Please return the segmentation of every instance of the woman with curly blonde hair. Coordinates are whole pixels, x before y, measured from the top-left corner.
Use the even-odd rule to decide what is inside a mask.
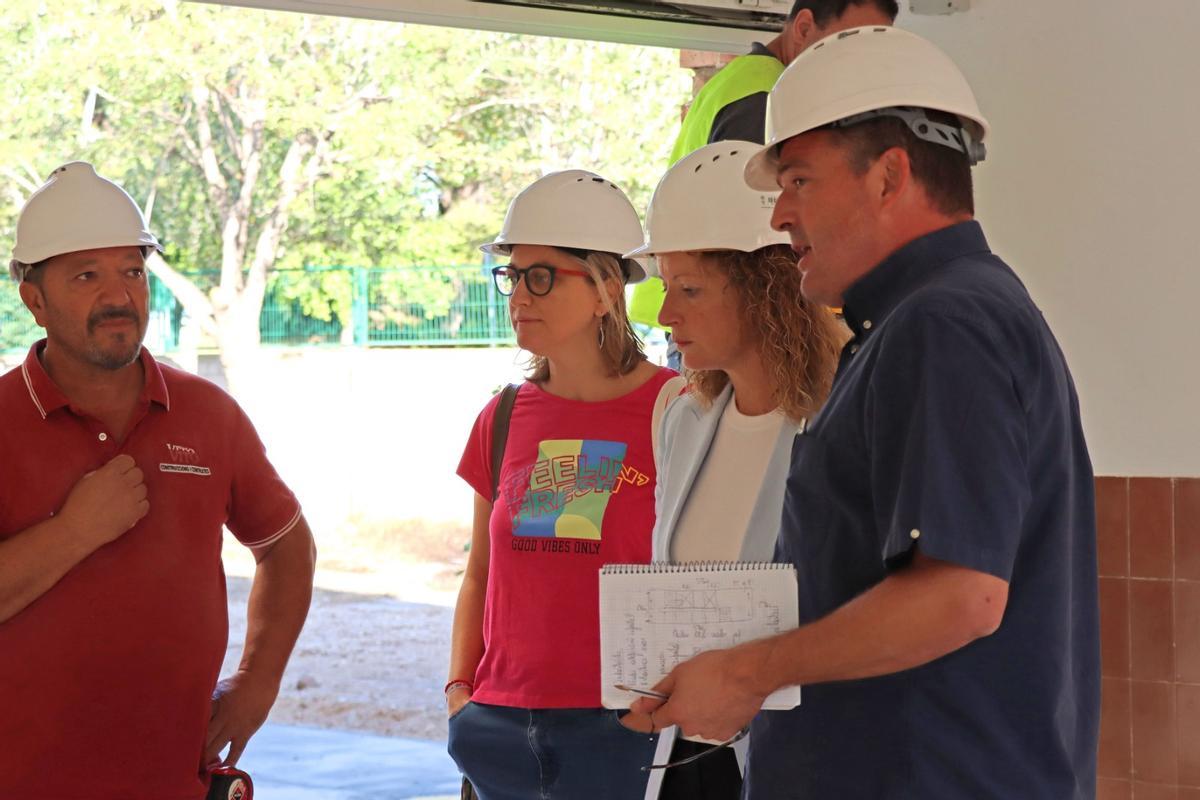
[[[667,290],[659,321],[672,329],[691,391],[668,406],[660,431],[653,555],[654,561],[771,561],[782,509],[792,441],[807,417],[816,413],[828,394],[843,337],[832,312],[805,299],[800,291],[801,275],[786,235],[772,231],[769,222],[775,196],[749,189],[742,178],[745,163],[758,146],[746,142],[726,141],[702,148],[677,163],[661,180],[646,216],[646,244],[626,256],[653,255]],[[665,771],[660,797],[716,799],[739,797],[741,773],[732,750],[681,739],[675,742],[669,760],[690,762]],[[639,715],[629,715],[624,724],[639,725]]]
[[[758,362],[751,376],[759,379],[758,365],[765,382],[753,381],[737,395],[739,407],[749,404],[749,395],[758,390],[768,392],[766,402],[783,416],[798,424],[818,410],[828,393],[844,336],[831,312],[808,301],[799,294],[801,275],[797,268],[797,256],[788,244],[772,244],[750,253],[732,250],[689,254],[667,254],[659,258],[673,267],[682,298],[695,302],[699,283],[710,279],[724,283],[724,298],[734,306],[739,336],[751,340]],[[704,342],[686,339],[686,345],[698,353],[693,357],[694,369],[685,362],[685,372],[692,395],[703,408],[710,408],[723,393],[736,396],[730,373],[716,364],[706,363],[696,346]],[[664,316],[669,319],[688,312],[674,306]],[[716,330],[718,336],[729,332]]]

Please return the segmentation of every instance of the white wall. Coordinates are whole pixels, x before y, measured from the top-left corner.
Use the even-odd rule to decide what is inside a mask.
[[[937,42],[963,67],[993,128],[988,159],[977,171],[978,212],[993,247],[1019,272],[1047,317],[1068,356],[1081,398],[1087,434],[1097,474],[1200,476],[1200,340],[1195,309],[1200,300],[1200,201],[1200,8],[1198,0],[1119,3],[1114,0],[974,0],[971,11],[941,18],[903,14],[897,23]]]

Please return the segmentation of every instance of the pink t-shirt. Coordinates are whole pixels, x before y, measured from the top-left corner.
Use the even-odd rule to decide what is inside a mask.
[[[473,700],[489,704],[529,708],[583,708],[599,706],[598,571],[608,563],[646,563],[650,560],[656,477],[650,436],[652,409],[663,384],[676,373],[663,369],[635,391],[611,401],[592,403],[555,397],[529,381],[521,386],[513,408],[497,498],[490,521],[490,565],[483,625],[485,651],[476,673]],[[498,396],[483,409],[474,426],[457,473],[485,498],[491,495],[491,441]]]

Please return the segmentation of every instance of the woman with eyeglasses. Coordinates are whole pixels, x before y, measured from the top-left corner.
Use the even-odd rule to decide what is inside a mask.
[[[498,475],[492,474],[500,397],[487,404],[475,423],[457,473],[475,489],[473,537],[455,613],[448,685],[449,751],[482,800],[632,798],[643,794],[656,740],[647,725],[641,733],[622,726],[615,712],[600,708],[598,570],[606,563],[646,563],[650,559],[656,471],[651,431],[656,409],[668,400],[673,372],[648,364],[625,313],[625,283],[645,279],[644,267],[619,255],[641,243],[641,227],[635,210],[620,188],[593,173],[575,170],[546,175],[514,198],[498,238],[483,250],[510,260],[493,270],[497,290],[507,296],[518,345],[532,355],[529,375],[514,396]]]
[[[817,412],[829,391],[843,337],[833,313],[806,300],[800,291],[801,275],[787,236],[769,227],[775,196],[750,189],[743,180],[744,165],[759,146],[748,142],[726,141],[701,148],[675,164],[659,182],[648,210],[645,242],[626,257],[653,256],[667,292],[658,320],[670,329],[680,352],[690,392],[669,407],[662,419],[653,561],[772,561],[781,514],[792,441],[807,417]],[[659,760],[678,765],[665,769],[659,798],[698,800],[730,800],[740,796],[741,772],[734,749],[680,737]]]

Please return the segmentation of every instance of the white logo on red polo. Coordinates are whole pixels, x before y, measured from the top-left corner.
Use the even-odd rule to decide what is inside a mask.
[[[166,446],[173,463],[198,464],[198,456],[197,452],[194,448],[168,443],[167,442]]]
[[[171,463],[160,463],[159,467],[161,472],[202,476],[210,476],[211,470],[207,467],[199,465],[199,458],[198,453],[194,448],[167,442],[166,446]]]

